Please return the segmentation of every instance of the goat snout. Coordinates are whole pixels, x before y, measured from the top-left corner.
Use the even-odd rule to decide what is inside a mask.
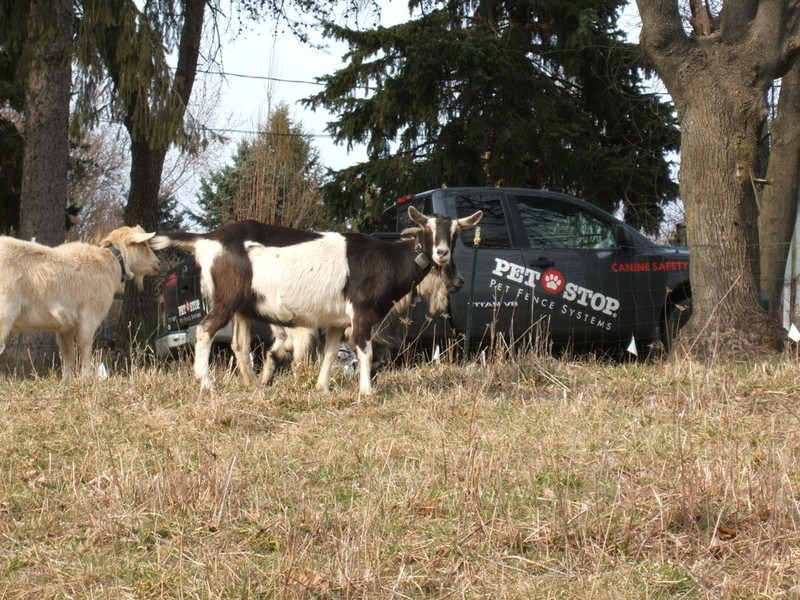
[[[450,257],[450,248],[436,248],[433,254],[433,261],[442,266],[448,264]]]

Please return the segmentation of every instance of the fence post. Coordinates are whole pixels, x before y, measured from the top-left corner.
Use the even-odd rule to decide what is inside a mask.
[[[464,344],[464,358],[468,357],[470,352],[470,343],[472,335],[473,321],[473,310],[474,288],[474,284],[476,276],[477,254],[481,239],[480,236],[480,226],[476,226],[475,235],[473,241],[473,257],[469,290],[467,311],[465,337]]]

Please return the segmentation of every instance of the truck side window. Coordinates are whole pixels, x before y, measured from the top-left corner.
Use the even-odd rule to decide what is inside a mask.
[[[556,202],[548,199],[517,196],[517,203],[522,222],[531,247],[575,249],[611,249],[617,246],[616,240],[612,226],[575,206],[567,203]]]
[[[408,206],[412,205],[421,212],[426,215],[430,215],[432,212],[431,196],[425,196],[421,198],[417,198],[400,206],[397,212],[397,231],[400,232],[409,228],[417,227],[416,223],[412,221],[408,215]]]
[[[499,196],[477,194],[473,196],[460,195],[455,198],[458,219],[471,215],[478,210],[483,210],[483,216],[479,224],[481,234],[480,247],[493,248],[511,248],[511,242],[506,219]],[[475,234],[478,228],[470,228],[461,232],[460,236],[465,246],[472,247]]]

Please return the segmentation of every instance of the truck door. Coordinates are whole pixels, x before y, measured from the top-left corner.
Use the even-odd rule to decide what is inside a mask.
[[[497,335],[503,335],[509,341],[521,340],[528,331],[530,324],[530,304],[532,296],[526,282],[530,275],[524,266],[522,252],[517,242],[513,239],[507,216],[508,207],[505,194],[489,190],[460,193],[447,200],[455,205],[447,207],[449,213],[455,212],[459,218],[468,216],[479,210],[483,211],[483,217],[478,226],[461,232],[454,251],[454,260],[466,282],[461,291],[451,296],[451,314],[453,327],[463,332],[467,332],[470,316],[472,323],[471,339],[473,343],[493,341]],[[480,241],[476,244],[475,235],[480,230]]]
[[[612,265],[629,260],[619,255],[629,253],[630,249],[618,247],[615,231],[616,224],[565,200],[533,195],[518,194],[509,198],[509,210],[518,214],[513,220],[524,232],[528,246],[522,250],[524,267],[534,270],[532,290],[534,298],[532,305],[533,321],[545,324],[553,342],[581,345],[587,343],[625,343],[636,329],[634,278],[618,276]]]

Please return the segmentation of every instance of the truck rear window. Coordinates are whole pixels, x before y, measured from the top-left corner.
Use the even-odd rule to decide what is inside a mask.
[[[426,215],[432,214],[431,198],[429,195],[416,198],[402,204],[397,211],[397,231],[400,232],[408,228],[417,227],[417,224],[412,221],[408,214],[408,207],[413,205],[417,210]]]

